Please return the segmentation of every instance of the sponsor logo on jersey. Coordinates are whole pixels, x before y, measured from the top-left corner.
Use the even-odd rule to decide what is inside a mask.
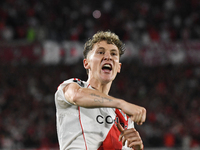
[[[108,124],[112,124],[114,121],[110,115],[106,116],[107,117],[100,115],[99,114],[96,118],[96,121],[100,124],[107,123]]]
[[[107,123],[107,124],[111,124],[115,123],[116,126],[118,122],[119,123],[120,123],[124,129],[128,129],[126,128],[129,126],[125,125],[125,123],[119,121],[119,119],[117,116],[114,120],[110,115],[105,116],[99,115],[96,117],[96,121],[100,124]]]

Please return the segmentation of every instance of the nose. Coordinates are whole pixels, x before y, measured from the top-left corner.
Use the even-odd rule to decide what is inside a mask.
[[[105,52],[104,56],[104,60],[112,60],[111,54],[107,51],[108,52]]]

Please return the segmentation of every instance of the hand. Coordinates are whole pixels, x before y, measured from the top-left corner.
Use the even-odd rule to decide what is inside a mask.
[[[145,123],[146,117],[146,109],[143,107],[138,106],[127,102],[125,102],[122,104],[122,108],[121,108],[123,112],[127,114],[133,122],[137,123],[138,125],[142,125],[143,123],[144,121]]]
[[[120,123],[117,123],[117,127],[118,129],[121,133],[119,137],[119,141],[122,141],[123,146],[124,146],[126,141],[127,141],[127,146],[134,149],[135,150],[143,150],[144,146],[143,147],[143,143],[139,134],[138,131],[137,132],[135,128],[133,128],[124,130]]]

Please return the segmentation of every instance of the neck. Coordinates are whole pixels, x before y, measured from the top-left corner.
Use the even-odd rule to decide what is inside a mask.
[[[103,93],[108,95],[108,93],[109,93],[112,82],[113,81],[111,81],[107,83],[102,83],[101,81],[94,79],[88,78],[87,82],[91,85],[91,87],[95,88],[94,89],[99,91]]]

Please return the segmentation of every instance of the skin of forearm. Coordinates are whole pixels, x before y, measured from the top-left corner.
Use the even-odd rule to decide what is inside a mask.
[[[69,87],[64,90],[65,96],[66,99],[71,103],[75,105],[88,108],[105,107],[119,108],[120,110],[120,106],[123,101],[123,100],[112,97],[100,92],[99,91],[85,88],[77,87],[76,88],[72,87]],[[75,86],[73,85],[72,85],[70,86]]]

